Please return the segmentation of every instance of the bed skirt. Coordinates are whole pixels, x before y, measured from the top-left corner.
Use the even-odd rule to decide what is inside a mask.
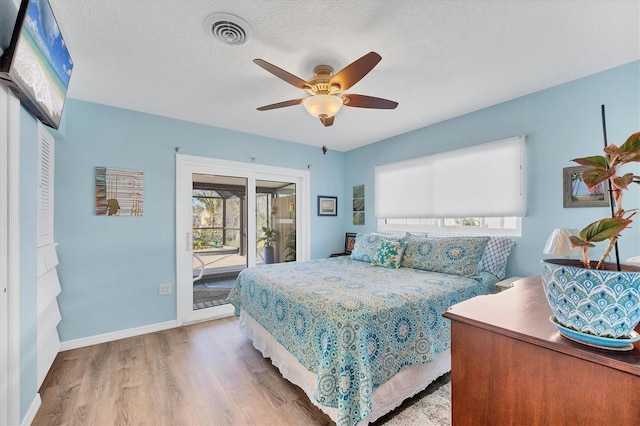
[[[365,425],[378,419],[400,405],[406,399],[425,389],[433,381],[451,370],[451,362],[450,349],[437,355],[430,363],[412,366],[406,368],[376,389],[373,394],[373,405],[371,414],[358,425]],[[240,322],[240,328],[253,342],[254,347],[260,351],[265,358],[270,358],[273,365],[278,368],[283,377],[299,387],[304,391],[311,402],[336,422],[338,417],[338,412],[336,408],[324,406],[317,403],[313,395],[317,382],[317,375],[308,370],[245,311],[241,309]]]

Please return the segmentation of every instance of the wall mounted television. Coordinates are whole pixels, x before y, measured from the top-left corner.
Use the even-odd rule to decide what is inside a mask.
[[[0,58],[0,80],[7,84],[30,112],[46,125],[58,130],[73,66],[73,62],[59,28],[48,0],[22,0],[18,12],[10,44]]]

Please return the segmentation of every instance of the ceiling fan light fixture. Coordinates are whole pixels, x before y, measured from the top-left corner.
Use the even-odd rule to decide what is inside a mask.
[[[326,117],[331,117],[338,113],[344,103],[341,98],[334,95],[315,95],[309,97],[304,100],[303,104],[308,113],[314,117],[319,118],[323,116]]]

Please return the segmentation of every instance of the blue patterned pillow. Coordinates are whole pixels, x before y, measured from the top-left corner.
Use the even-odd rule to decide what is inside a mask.
[[[372,263],[375,259],[375,255],[378,245],[383,241],[399,241],[399,238],[392,238],[374,234],[358,233],[351,253],[351,259]]]
[[[515,241],[507,237],[490,237],[485,248],[481,261],[481,270],[489,272],[496,276],[499,280],[505,278],[507,261],[509,255],[515,243]]]
[[[509,237],[498,237],[490,236],[480,262],[480,270],[483,271],[489,272],[500,280],[505,277],[508,257],[513,247],[517,243]],[[429,237],[438,238],[450,238],[471,237],[467,235],[439,233],[437,234],[429,234]]]
[[[438,238],[410,239],[401,262],[401,266],[411,268],[471,277],[477,276],[480,270],[479,264],[489,237],[469,237],[467,238]]]
[[[404,241],[385,241],[380,242],[377,248],[372,264],[378,266],[385,266],[383,267],[398,269],[401,264],[401,260],[407,243]]]

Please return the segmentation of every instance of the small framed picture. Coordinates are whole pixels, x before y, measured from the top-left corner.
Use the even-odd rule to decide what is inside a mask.
[[[584,166],[579,166],[575,167],[567,167],[563,169],[563,205],[565,208],[586,207],[604,207],[609,206],[609,198],[606,187],[604,182],[589,190],[582,179],[582,172],[587,168]]]
[[[353,250],[356,238],[357,233],[346,233],[345,238],[345,246],[344,253],[347,254],[351,254],[352,250]]]
[[[318,196],[318,216],[337,216],[337,197],[329,196]]]

